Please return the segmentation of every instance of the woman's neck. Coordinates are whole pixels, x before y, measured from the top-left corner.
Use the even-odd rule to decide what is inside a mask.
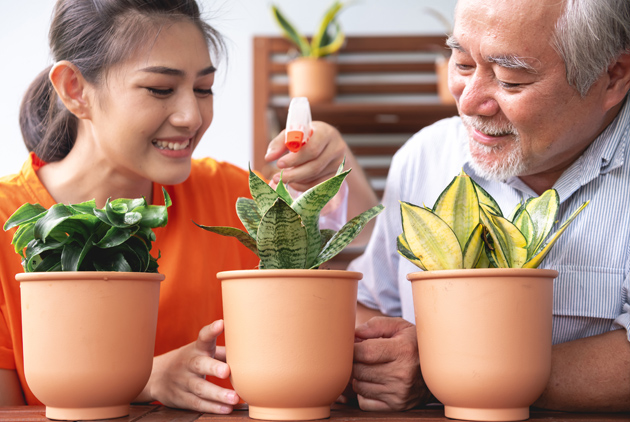
[[[56,203],[74,204],[95,199],[97,207],[103,207],[108,198],[134,198],[145,197],[150,204],[152,200],[153,185],[150,180],[134,178],[121,174],[93,156],[87,159],[85,154],[81,154],[74,149],[62,160],[47,164],[38,170],[38,176]]]

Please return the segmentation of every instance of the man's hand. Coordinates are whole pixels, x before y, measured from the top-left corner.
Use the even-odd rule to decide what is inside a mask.
[[[374,317],[364,324],[357,327],[355,334],[357,339],[354,350],[354,360],[352,385],[354,390],[357,394],[358,402],[361,409],[371,411],[402,411],[428,402],[432,396],[423,381],[420,370],[416,331],[415,326],[402,318],[380,317]]]
[[[236,392],[215,385],[205,379],[206,375],[212,376],[222,379],[229,378],[230,368],[225,362],[225,353],[224,348],[217,348],[216,339],[223,330],[223,321],[219,320],[201,329],[197,341],[162,355],[154,358],[153,369],[149,380],[144,390],[134,402],[148,402],[156,400],[167,406],[176,408],[189,409],[201,412],[225,414],[229,413],[233,410],[233,406],[239,402],[239,398]]]

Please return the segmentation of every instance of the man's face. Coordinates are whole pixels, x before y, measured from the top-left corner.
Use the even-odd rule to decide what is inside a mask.
[[[605,111],[601,104],[604,84],[601,77],[584,99],[567,83],[564,63],[551,44],[554,27],[561,12],[562,2],[542,0],[508,0],[500,2],[489,0],[460,0],[457,7],[454,34],[448,42],[454,51],[449,64],[449,87],[456,99],[460,114],[469,134],[469,147],[473,166],[482,176],[502,180],[512,176],[537,176],[559,175],[580,155],[605,126]]]

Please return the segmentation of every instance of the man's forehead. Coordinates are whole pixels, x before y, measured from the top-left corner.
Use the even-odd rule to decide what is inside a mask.
[[[504,67],[521,69],[532,71],[540,66],[539,60],[545,60],[557,55],[551,46],[556,22],[560,14],[561,8],[555,0],[555,7],[551,6],[547,0],[458,0],[453,36],[449,41],[450,46],[469,53],[473,50],[489,62],[496,63]]]
[[[469,20],[475,20],[482,24],[488,25],[487,29],[506,27],[515,30],[547,30],[554,27],[562,11],[565,0],[458,0],[455,12],[455,25],[462,21]]]

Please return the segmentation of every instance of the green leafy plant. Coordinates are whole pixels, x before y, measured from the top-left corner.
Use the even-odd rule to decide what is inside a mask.
[[[275,190],[253,172],[249,171],[249,185],[252,199],[239,197],[236,204],[237,213],[247,232],[237,228],[221,226],[206,226],[195,223],[201,228],[221,235],[234,237],[255,253],[260,259],[259,269],[310,269],[318,267],[335,256],[356,237],[370,220],[382,211],[383,205],[375,206],[349,221],[337,232],[333,230],[319,228],[319,218],[321,210],[337,193],[350,170],[343,172],[343,163],[339,168],[336,175],[306,191],[294,200],[281,180]]]
[[[272,14],[283,32],[284,36],[295,45],[299,49],[301,56],[316,58],[323,57],[337,52],[342,46],[345,39],[345,35],[337,19],[339,13],[347,3],[338,1],[334,1],[325,13],[317,30],[310,41],[289,22],[281,12],[276,5],[272,5]]]
[[[558,238],[575,218],[587,205],[588,201],[583,204],[549,237],[559,209],[559,196],[553,188],[536,198],[531,198],[517,206],[509,217],[505,219],[495,199],[462,171],[439,196],[433,208],[422,207],[401,201],[401,212],[403,232],[397,239],[398,252],[423,270],[466,269],[471,268],[537,268]]]
[[[172,203],[168,193],[163,189],[165,206],[149,205],[145,198],[107,200],[104,209],[97,208],[94,200],[71,205],[55,204],[48,210],[38,204],[24,204],[7,220],[4,226],[5,231],[18,226],[12,240],[15,250],[22,258],[22,262],[25,272],[70,271],[114,271],[137,272],[157,272],[157,258],[151,256],[150,252],[155,235],[152,229],[165,226],[168,220],[167,209]]]

